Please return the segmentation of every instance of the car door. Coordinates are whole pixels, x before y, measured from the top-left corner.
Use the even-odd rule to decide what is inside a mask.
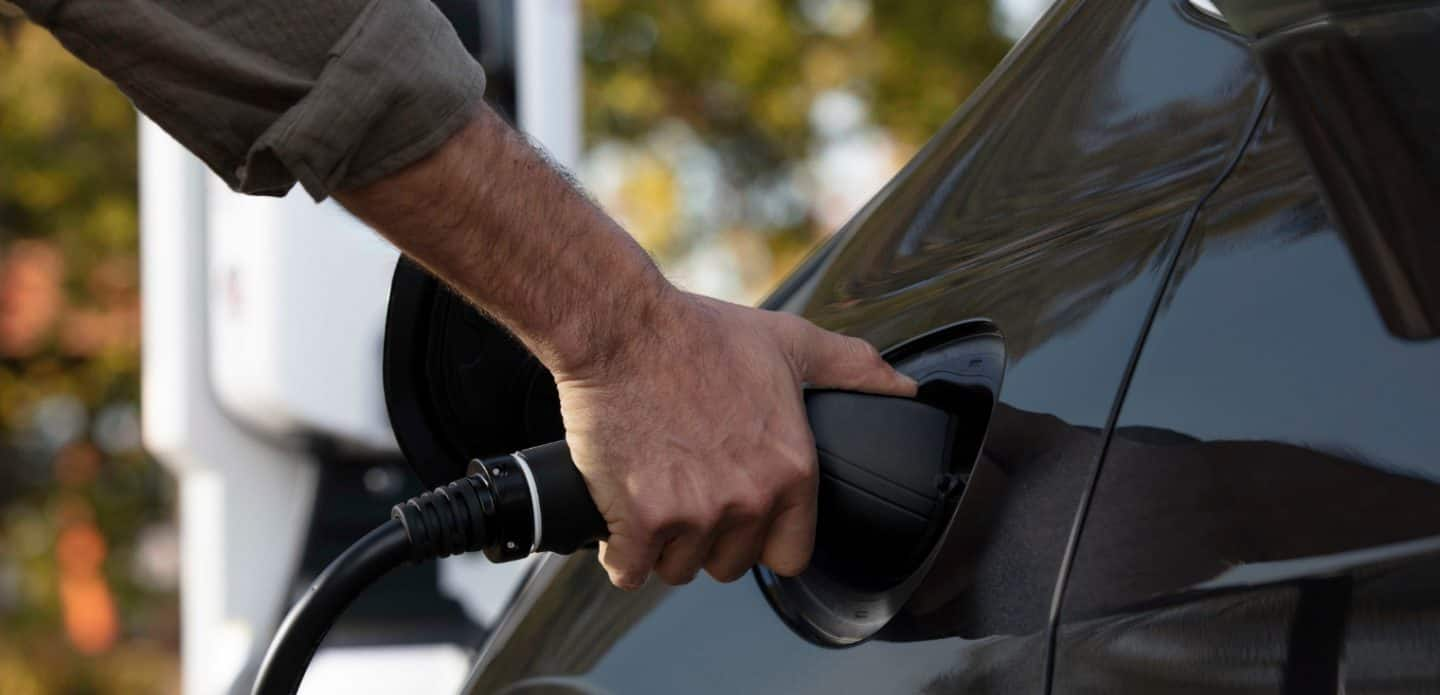
[[[882,193],[772,297],[767,306],[805,315],[823,326],[866,338],[885,351],[981,321],[1003,334],[1006,368],[981,459],[989,487],[967,489],[952,536],[966,541],[946,550],[914,595],[886,629],[848,650],[828,649],[823,637],[789,631],[755,583],[716,584],[704,578],[676,590],[653,584],[631,594],[614,591],[590,554],[546,559],[480,658],[470,692],[1041,692],[1044,680],[1045,626],[1072,521],[1100,454],[1103,432],[1147,316],[1200,202],[1232,164],[1264,100],[1261,81],[1243,43],[1206,26],[1170,0],[1058,3],[948,125]]]
[[[1423,318],[1424,295],[1405,298],[1405,266],[1440,273],[1433,256],[1411,254],[1395,263],[1381,263],[1398,225],[1365,236],[1337,220],[1335,202],[1351,222],[1367,202],[1341,199],[1317,177],[1296,122],[1308,118],[1298,103],[1269,103],[1235,169],[1203,204],[1136,361],[1080,530],[1063,596],[1053,664],[1053,693],[1440,693],[1440,376],[1440,342],[1422,320],[1396,320],[1407,315]],[[1392,25],[1411,35],[1440,28],[1433,7]],[[1405,205],[1404,192],[1429,183],[1412,179],[1391,186],[1388,203]]]

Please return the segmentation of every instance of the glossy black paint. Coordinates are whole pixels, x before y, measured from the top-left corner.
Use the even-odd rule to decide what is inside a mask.
[[[546,559],[476,664],[471,693],[662,692],[1191,693],[1440,692],[1440,341],[1426,339],[1432,277],[1440,277],[1433,226],[1366,223],[1424,219],[1395,210],[1422,210],[1428,151],[1439,143],[1401,102],[1386,101],[1418,146],[1407,158],[1420,179],[1380,192],[1365,175],[1386,168],[1363,147],[1385,133],[1350,135],[1325,114],[1297,126],[1295,83],[1281,83],[1274,99],[1261,65],[1275,68],[1265,22],[1323,15],[1363,34],[1370,67],[1392,77],[1419,73],[1384,69],[1387,33],[1429,37],[1432,12],[1411,2],[1376,7],[1347,0],[1222,1],[1262,9],[1233,30],[1177,0],[1062,0],[916,159],[842,231],[807,260],[767,303],[890,349],[942,327],[984,319],[1003,333],[1008,364],[997,404],[957,522],[914,594],[876,638],[843,651],[814,646],[787,629],[752,582],[614,591],[590,555]],[[1303,84],[1329,88],[1324,71],[1308,71]],[[1393,96],[1400,81],[1358,82]],[[1345,156],[1327,161],[1320,141]]]
[[[1348,0],[1221,0],[1221,4],[1234,26],[1253,38],[1257,56],[1264,62],[1286,119],[1300,141],[1339,226],[1391,332],[1414,340],[1440,335],[1440,281],[1432,270],[1440,263],[1440,235],[1433,233],[1440,224],[1440,72],[1434,69],[1440,62],[1440,2],[1409,0],[1382,2]]]
[[[1265,83],[1244,42],[1177,1],[1100,2],[1060,2],[953,120],[880,195],[776,293],[768,305],[803,314],[824,326],[867,338],[883,350],[957,321],[988,319],[1004,334],[1008,359],[1005,382],[979,463],[993,482],[990,507],[963,525],[966,551],[944,553],[889,632],[850,650],[826,650],[807,644],[778,621],[753,583],[719,585],[704,579],[673,591],[654,585],[632,595],[610,590],[591,556],[548,560],[477,665],[470,692],[1038,692],[1044,689],[1045,628],[1073,520],[1091,481],[1114,405],[1152,307],[1204,199],[1234,163],[1266,97]],[[1024,652],[1029,661],[1007,660],[1009,652]]]
[[[1290,122],[1272,110],[1242,162],[1205,206],[1144,347],[1101,473],[1070,582],[1056,676],[1056,691],[1146,692],[1203,689],[1207,692],[1425,692],[1440,688],[1440,654],[1433,650],[1440,624],[1423,620],[1440,608],[1440,593],[1419,578],[1433,578],[1435,561],[1426,540],[1440,535],[1440,342],[1397,336],[1371,294],[1345,234],[1326,208],[1321,185],[1310,173]],[[1268,631],[1260,659],[1238,628],[1228,654],[1202,638],[1148,660],[1125,655],[1127,666],[1151,672],[1143,681],[1122,674],[1103,635],[1134,639],[1135,633],[1115,627],[1139,622],[1175,630],[1179,610],[1195,621],[1213,606],[1245,613],[1250,628]],[[1426,553],[1390,568],[1359,561],[1337,571],[1332,562],[1418,541]],[[1411,631],[1377,621],[1366,604],[1382,585],[1386,599],[1415,611]],[[1185,601],[1156,610],[1135,607],[1179,596]],[[1216,614],[1209,630],[1227,631],[1225,615]],[[1220,602],[1199,597],[1218,591],[1230,594]]]

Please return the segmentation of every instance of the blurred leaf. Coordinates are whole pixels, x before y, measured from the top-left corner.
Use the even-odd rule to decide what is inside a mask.
[[[820,131],[813,120],[817,100],[834,93],[855,95],[863,105],[859,127],[875,127],[896,144],[900,155],[880,165],[893,168],[915,151],[949,116],[1008,50],[1009,42],[997,32],[989,1],[959,0],[943,3],[873,3],[869,0],[699,0],[692,2],[584,0],[584,55],[586,67],[586,135],[591,144],[625,143],[671,164],[669,176],[682,177],[684,168],[655,136],[679,122],[720,164],[721,186],[699,193],[679,187],[678,197],[649,201],[664,211],[636,214],[636,200],[603,199],[663,262],[677,264],[700,249],[725,247],[718,236],[737,229],[771,238],[784,237],[769,257],[741,259],[743,263],[774,268],[765,285],[790,267],[789,261],[817,238],[833,231],[812,214],[778,224],[764,202],[750,200],[790,181],[789,172],[819,157],[835,136]],[[604,176],[652,177],[656,174],[640,157],[636,166]],[[702,197],[726,196],[705,215],[686,214]],[[596,183],[607,190],[650,190],[658,184]],[[823,204],[811,190],[812,208]]]
[[[173,517],[173,483],[159,467],[138,452],[105,453],[89,441],[96,414],[115,407],[132,407],[139,399],[136,122],[133,107],[110,83],[66,53],[49,34],[20,20],[12,7],[0,3],[0,462],[0,574],[13,577],[10,596],[0,595],[0,693],[106,693],[175,691],[178,597],[135,583],[130,559],[142,529]],[[64,585],[89,587],[87,597],[115,603],[121,619],[120,640],[107,655],[87,657],[75,649],[61,622]],[[66,523],[96,529],[104,565],[66,570],[56,562],[56,543]],[[75,409],[47,408],[46,404],[77,403],[80,420],[72,443],[60,446],[46,438],[71,426],[46,420]],[[65,578],[65,571],[90,574]]]

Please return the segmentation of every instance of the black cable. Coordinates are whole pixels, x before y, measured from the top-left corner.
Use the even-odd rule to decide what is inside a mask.
[[[575,468],[563,441],[473,463],[473,474],[392,507],[392,519],[363,537],[324,569],[282,622],[261,664],[253,690],[254,695],[291,695],[296,692],[312,657],[333,623],[358,594],[392,569],[408,561],[416,563],[481,550],[494,563],[521,558],[537,551],[568,553],[606,536],[606,524],[590,497],[582,476]]]
[[[290,695],[297,692],[301,680],[319,644],[341,613],[363,591],[382,576],[411,558],[411,545],[403,525],[393,519],[376,528],[350,547],[325,568],[282,622],[261,665],[253,691],[257,695]]]
[[[296,692],[316,649],[341,612],[369,585],[397,566],[481,550],[493,563],[515,560],[536,552],[571,553],[608,536],[608,528],[563,440],[509,454],[471,462],[470,475],[394,506],[389,520],[349,548],[321,573],[283,621],[259,669],[253,695],[291,695]],[[861,467],[859,458],[823,455],[818,459],[822,475],[844,483],[846,476],[831,470],[830,459],[841,461],[890,487],[898,484],[885,469],[893,459],[924,460],[927,453],[948,460],[953,427],[948,412],[905,399],[832,391],[813,391],[805,398],[812,425],[821,453],[837,447],[865,453],[867,463]],[[860,487],[865,494],[827,499],[823,484],[819,506],[823,518],[857,519],[862,521],[826,521],[827,526],[850,530],[857,523],[871,527],[857,537],[888,544],[910,532],[908,520],[887,533],[880,520],[896,518],[897,503],[884,494]],[[931,433],[925,444],[878,448],[875,438],[840,436],[857,430],[853,424],[884,421],[909,433]],[[935,494],[956,497],[964,485],[946,484]]]

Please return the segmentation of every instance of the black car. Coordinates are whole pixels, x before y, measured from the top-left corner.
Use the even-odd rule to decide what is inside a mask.
[[[764,304],[868,340],[924,385],[922,395],[955,413],[956,493],[944,509],[946,525],[911,561],[901,552],[856,561],[842,537],[822,537],[814,569],[787,580],[757,569],[753,581],[614,591],[590,552],[545,558],[482,651],[468,686],[475,693],[1440,693],[1440,3],[1327,0],[1147,0],[1060,0],[917,157],[852,221],[806,260]],[[553,386],[539,366],[501,332],[414,268],[399,269],[392,300],[386,376],[398,438],[421,477],[442,482],[463,473],[459,462],[560,437]]]

